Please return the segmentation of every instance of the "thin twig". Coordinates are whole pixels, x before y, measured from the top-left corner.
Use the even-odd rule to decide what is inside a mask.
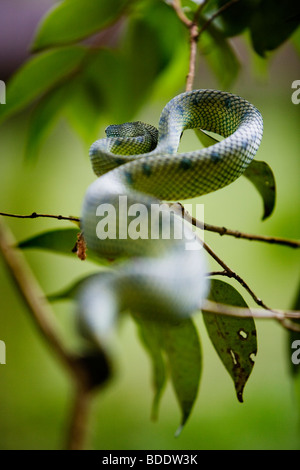
[[[280,322],[282,326],[290,330],[296,331],[300,331],[299,325],[295,324],[280,314],[277,315],[278,311],[270,308],[258,297],[245,281],[224,262],[200,237],[198,237],[203,245],[203,247],[212,257],[225,271],[219,272],[213,272],[212,275],[219,275],[226,276],[230,278],[234,278],[248,293],[251,296],[255,303],[267,311],[274,313],[274,317],[269,317],[275,319]],[[297,316],[293,318],[298,318]]]
[[[240,0],[231,0],[225,4],[216,11],[203,25],[200,29],[199,32],[199,36],[203,33],[216,18],[226,10],[239,1]]]
[[[28,215],[20,215],[2,212],[0,212],[0,216],[3,216],[15,218],[29,219],[42,218],[53,218],[59,220],[64,220],[76,222],[80,222],[80,220],[78,217],[68,216],[56,215],[46,214],[42,214],[34,212]]]
[[[207,4],[208,4],[209,0],[203,0],[203,1],[199,6],[196,11],[194,15],[193,20],[194,23],[198,23],[202,12]]]
[[[221,236],[225,235],[230,236],[241,239],[245,239],[251,241],[258,241],[267,243],[272,244],[276,244],[286,246],[293,248],[300,248],[300,241],[278,237],[262,236],[263,235],[250,234],[243,232],[209,224],[203,222],[196,219],[195,217],[191,216],[181,203],[177,202],[178,207],[178,211],[183,218],[194,226],[200,229],[212,232],[217,233]]]
[[[207,243],[200,239],[202,244],[203,244],[203,247],[207,252],[224,270],[221,275],[225,275],[230,278],[234,278],[249,294],[257,305],[266,309],[267,310],[272,310],[259,298],[257,296],[244,280],[225,263],[211,248]]]
[[[300,325],[290,321],[289,318],[300,318],[300,312],[292,312],[294,311],[288,312],[285,316],[285,312],[281,310],[273,310],[275,309],[269,310],[265,305],[263,312],[267,312],[265,317],[263,313],[261,316],[259,313],[255,314],[255,318],[273,318],[279,321],[283,327],[288,329],[294,331],[300,332]],[[225,271],[212,271],[206,274],[207,277],[214,276],[220,276],[233,277],[229,273]],[[220,304],[221,306],[218,311],[212,311],[215,313],[221,313],[222,308],[223,304]],[[232,315],[239,316],[238,310],[234,310]],[[226,310],[224,315],[230,315],[228,308],[225,305]],[[246,309],[245,310],[245,315],[241,309],[241,316],[247,316]],[[261,310],[255,310],[251,309],[251,311],[257,312],[261,312]],[[251,313],[249,316],[253,316],[254,317]],[[245,284],[245,281],[242,282]],[[239,279],[241,279],[239,275]]]
[[[267,243],[272,244],[276,244],[286,246],[293,248],[300,248],[300,241],[277,237],[264,236],[260,235],[250,234],[230,229],[223,227],[216,226],[198,221],[195,218],[193,221],[193,225],[208,231],[217,233],[221,236],[225,235],[248,240],[253,241],[258,241]]]
[[[218,9],[211,17],[207,19],[203,25],[199,29],[199,22],[201,14],[208,1],[206,0],[199,6],[194,14],[192,21],[186,16],[182,8],[181,0],[173,0],[171,4],[176,14],[181,22],[186,26],[189,31],[190,56],[189,59],[189,68],[186,80],[186,91],[190,91],[193,89],[193,85],[195,76],[195,72],[197,52],[197,44],[200,36],[218,16],[235,3],[240,0],[232,0],[227,3]]]
[[[193,85],[195,74],[195,69],[197,48],[198,34],[199,33],[198,28],[197,22],[190,20],[185,14],[182,8],[180,0],[173,0],[172,4],[171,4],[175,12],[182,23],[186,26],[189,31],[190,56],[189,61],[189,69],[186,80],[186,91],[192,91]]]
[[[207,277],[219,275],[222,276],[228,276],[228,273],[224,270],[222,271],[213,271],[206,273],[206,275]]]
[[[182,8],[180,0],[173,0],[171,4],[171,5],[176,13],[181,22],[188,28],[190,28],[193,23],[185,14]]]
[[[206,300],[201,308],[201,310],[210,312],[216,314],[245,318],[269,319],[273,319],[281,321],[286,320],[291,320],[300,319],[300,311],[292,311],[274,310],[262,309],[244,308],[222,304],[212,301]],[[294,331],[300,331],[300,325],[292,322],[288,322],[291,324]]]
[[[190,52],[189,65],[189,69],[186,81],[186,91],[192,91],[193,87],[194,80],[195,74],[196,59],[197,53],[197,45],[199,34],[198,25],[194,22],[189,29],[190,31],[190,39],[189,37],[190,45]]]

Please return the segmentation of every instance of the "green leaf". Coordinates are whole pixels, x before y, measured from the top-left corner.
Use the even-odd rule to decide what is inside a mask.
[[[270,167],[267,163],[262,161],[253,160],[243,174],[255,187],[261,196],[263,201],[264,211],[262,221],[271,216],[274,209],[276,200],[276,187],[274,175]],[[195,129],[195,132],[199,140],[205,148],[215,144],[220,141],[214,138],[207,133],[199,129]]]
[[[254,357],[257,353],[257,345],[255,324],[253,318],[244,318],[232,317],[210,313],[209,311],[203,311],[203,316],[207,331],[214,347],[226,369],[233,380],[238,400],[243,403],[243,392],[245,385],[254,366]],[[216,280],[211,280],[211,290],[208,298],[216,302],[239,307],[247,308],[247,305],[241,295],[230,285],[222,281]]]
[[[127,96],[127,109],[131,110],[133,105],[136,111],[148,97],[156,83],[172,61],[177,59],[177,54],[186,38],[184,27],[178,20],[172,9],[161,1],[149,1],[137,6],[137,14],[130,17],[126,34],[123,39],[121,51],[123,55],[125,66],[123,72],[124,81],[123,86],[123,95]]]
[[[18,247],[22,249],[41,249],[69,255],[76,256],[72,251],[76,243],[79,229],[73,228],[68,228],[64,229],[60,229],[48,231],[27,239],[18,243]]]
[[[292,38],[292,42],[299,56],[300,54],[300,28],[298,28],[294,33]]]
[[[239,0],[224,11],[219,17],[222,29],[226,36],[236,36],[242,33],[250,24],[253,12],[258,5],[261,0]],[[218,0],[216,5],[218,9],[225,6],[228,2],[228,0]]]
[[[86,54],[86,49],[82,47],[76,46],[46,52],[33,57],[20,68],[8,84],[7,88],[6,105],[0,107],[0,122],[25,108],[35,100],[55,87],[59,83],[65,80],[77,70]]]
[[[265,58],[266,52],[277,49],[280,45],[290,37],[299,25],[300,13],[300,3],[292,0],[274,2],[273,0],[239,0],[221,13],[218,18],[220,26],[226,36],[236,36],[242,33],[245,29],[249,29],[251,33],[252,44],[255,51],[261,56]],[[223,7],[229,0],[217,0],[217,8]]]
[[[80,232],[79,229],[73,228],[66,228],[64,229],[57,229],[44,232],[29,238],[18,243],[18,247],[22,249],[40,249],[60,254],[72,256],[76,259],[75,247],[77,240],[77,236]],[[99,257],[94,253],[87,249],[87,260],[95,262],[103,266],[111,266],[111,261]]]
[[[154,395],[151,414],[152,419],[156,420],[158,416],[158,410],[161,397],[165,387],[167,377],[166,374],[166,367],[164,358],[162,352],[162,332],[158,325],[153,322],[144,320],[135,315],[133,317],[137,324],[140,338],[144,346],[150,357],[152,363]]]
[[[75,131],[90,148],[91,143],[98,137],[98,135],[100,120],[103,116],[103,114],[106,110],[101,102],[99,102],[97,92],[92,87],[87,77],[84,76],[84,70],[83,75],[77,78],[76,82],[73,82],[71,89],[71,99],[68,100],[63,111],[68,121]]]
[[[274,209],[276,200],[276,187],[274,175],[271,169],[267,163],[262,161],[253,160],[245,171],[244,176],[252,182],[262,197],[264,209],[262,220],[264,220],[269,217],[272,213]]]
[[[130,23],[127,34],[123,41],[123,50],[126,67],[124,71],[127,76],[126,84],[127,84],[129,97],[134,97],[134,106],[137,106],[144,101],[152,87],[155,80],[159,74],[163,65],[161,62],[161,45],[157,33],[149,22],[148,16],[132,20]],[[149,9],[149,13],[152,13],[152,9]],[[146,55],[147,60],[144,59]]]
[[[69,84],[64,84],[61,86],[56,88],[50,92],[38,102],[30,118],[29,127],[27,134],[27,140],[25,150],[25,156],[26,160],[36,161],[42,144],[58,117],[62,107],[65,102],[69,92],[70,92],[70,88]]]
[[[187,319],[178,323],[156,322],[142,318],[136,315],[132,318],[134,318],[138,325],[143,344],[150,356],[152,362],[154,379],[155,393],[152,411],[152,415],[157,416],[158,404],[165,386],[166,374],[165,356],[169,367],[173,388],[181,410],[181,422],[176,434],[178,437],[190,414],[197,396],[201,376],[202,366],[202,357],[200,341],[195,325],[191,319]]]
[[[89,280],[96,276],[100,276],[103,275],[103,276],[107,274],[106,272],[101,273],[97,272],[98,273],[91,274],[83,277],[72,282],[72,283],[60,290],[47,295],[47,299],[51,302],[54,302],[64,300],[72,300],[76,299],[79,289]]]
[[[83,76],[86,86],[93,95],[93,99],[99,110],[106,112],[107,123],[117,123],[126,122],[134,118],[137,111],[149,96],[172,61],[176,59],[177,48],[182,46],[185,30],[173,13],[173,10],[162,2],[140,2],[137,6],[138,11],[130,16],[119,48],[114,50],[100,49],[90,51],[83,72]],[[122,86],[119,85],[121,76]],[[164,28],[167,23],[168,28]]]
[[[174,390],[181,408],[182,417],[180,426],[176,432],[176,436],[179,435],[187,420],[190,415],[193,406],[197,396],[202,370],[202,355],[200,341],[195,325],[191,319],[187,319],[175,325],[171,324],[164,331],[164,349],[167,356],[171,374],[171,378]]]
[[[126,75],[126,63],[122,54],[118,51],[106,49],[100,49],[90,52],[83,74],[83,78],[85,83],[88,87],[99,110],[104,110],[107,116],[108,123],[119,123],[130,120],[132,113],[131,108],[135,109],[134,96],[127,94],[128,86]],[[120,86],[120,77],[122,77],[122,86]]]
[[[37,32],[32,46],[32,50],[37,51],[44,48],[69,44],[87,37],[106,27],[116,19],[121,13],[128,0],[84,0],[65,0],[52,8],[45,16],[40,25]]]
[[[276,3],[272,0],[261,0],[252,13],[250,28],[253,46],[256,52],[263,57],[266,55],[266,52],[277,49],[280,45],[288,39],[299,26],[300,12],[300,3],[293,0],[278,1]]]
[[[208,147],[215,144],[219,142],[219,140],[217,140],[210,135],[209,134],[209,133],[204,131],[200,129],[194,129],[196,135],[201,143],[204,147]]]
[[[223,32],[214,25],[210,24],[206,31],[203,34],[199,43],[202,52],[205,59],[215,75],[221,87],[227,89],[231,87],[238,75],[240,69],[240,65],[234,50],[225,36]]]

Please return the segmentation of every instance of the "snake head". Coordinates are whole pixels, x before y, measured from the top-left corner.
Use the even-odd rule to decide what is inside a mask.
[[[145,132],[144,128],[141,122],[137,121],[135,122],[127,122],[122,124],[110,125],[105,129],[106,136],[109,137],[135,137],[141,135],[143,135]]]

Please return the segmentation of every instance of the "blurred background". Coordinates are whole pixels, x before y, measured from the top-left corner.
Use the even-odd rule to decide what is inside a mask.
[[[258,352],[253,371],[245,388],[243,405],[237,401],[232,382],[212,347],[199,313],[196,317],[203,353],[203,371],[199,395],[190,419],[179,438],[174,437],[180,418],[179,410],[172,388],[168,386],[162,399],[158,422],[150,421],[152,395],[151,382],[151,364],[138,338],[135,326],[130,318],[124,318],[119,326],[116,356],[116,375],[93,400],[89,436],[89,447],[97,449],[300,449],[299,400],[290,373],[291,351],[287,332],[275,321],[257,320]],[[291,102],[292,82],[300,78],[299,56],[292,42],[285,42],[268,61],[268,65],[250,50],[248,37],[231,41],[241,65],[241,70],[230,91],[242,96],[258,107],[264,117],[264,137],[256,158],[267,162],[274,172],[277,188],[277,199],[274,214],[262,223],[262,202],[253,185],[243,177],[228,187],[193,202],[205,203],[205,222],[250,233],[299,239],[299,107]],[[73,400],[72,384],[40,336],[0,258],[0,339],[6,343],[7,365],[0,365],[0,449],[55,449],[64,447]],[[21,214],[36,212],[79,216],[83,197],[88,186],[94,179],[88,156],[89,141],[84,141],[63,115],[58,119],[41,146],[37,161],[25,161],[24,156],[30,113],[26,110],[0,126],[0,211]],[[240,274],[264,302],[272,308],[291,309],[299,286],[299,253],[291,248],[233,239],[206,232],[205,240],[233,270]],[[29,55],[29,46],[42,16],[54,2],[37,0],[0,0],[0,79],[7,81]],[[95,264],[40,250],[26,250],[24,254],[46,294],[58,291],[86,273],[95,272],[98,268]],[[174,95],[184,90],[186,56],[184,52],[178,60],[173,62],[135,114],[135,118],[156,125],[163,107]],[[48,219],[23,220],[5,218],[18,241],[49,229],[71,227],[70,223]],[[74,322],[74,305],[69,300],[53,303],[53,308],[67,345],[76,346],[78,340]],[[219,88],[220,83],[199,54],[195,88]],[[97,137],[103,136],[105,126],[111,123],[111,114],[99,108],[101,118],[97,126]],[[180,149],[191,150],[200,146],[192,132],[186,132]],[[237,284],[232,283],[243,295],[249,305],[254,306],[252,299]],[[100,40],[112,41],[112,34],[107,34]],[[85,121],[85,109],[83,105],[80,118]]]

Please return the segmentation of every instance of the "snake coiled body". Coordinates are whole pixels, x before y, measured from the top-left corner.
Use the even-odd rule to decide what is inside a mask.
[[[88,189],[84,201],[82,213],[82,228],[88,249],[106,258],[130,257],[128,261],[106,276],[95,276],[86,287],[81,296],[81,305],[86,315],[100,322],[108,310],[112,316],[127,308],[157,318],[182,318],[190,315],[199,308],[207,293],[208,285],[205,275],[206,269],[205,259],[200,243],[196,250],[197,241],[191,229],[185,225],[181,239],[171,236],[167,239],[163,237],[161,215],[170,211],[170,224],[173,230],[183,225],[182,218],[165,206],[158,206],[163,201],[176,201],[197,197],[228,185],[241,175],[253,159],[261,142],[263,127],[261,113],[251,104],[238,96],[225,92],[205,89],[182,93],[171,100],[162,111],[159,122],[158,131],[153,127],[139,122],[120,126],[109,126],[106,139],[97,140],[92,146],[90,152],[91,163],[98,178]],[[126,196],[127,208],[139,203],[149,209],[148,216],[152,207],[158,207],[158,238],[151,238],[149,220],[147,236],[134,239],[118,235],[118,229],[128,223],[128,215],[120,205],[120,196]],[[184,129],[198,128],[219,134],[225,138],[211,147],[185,153],[176,153]],[[99,239],[97,228],[99,220],[99,205],[110,204],[115,208],[116,237]],[[195,244],[193,249],[186,248],[192,238]]]

